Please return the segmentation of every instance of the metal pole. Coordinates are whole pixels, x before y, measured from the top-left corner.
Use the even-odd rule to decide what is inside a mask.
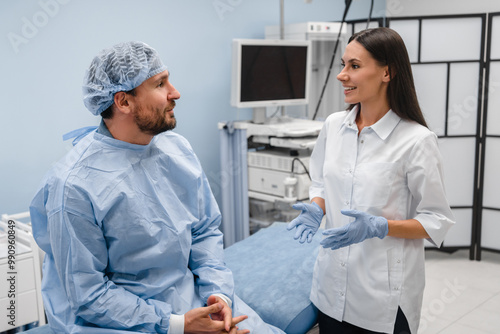
[[[280,0],[280,39],[284,39],[284,0]]]

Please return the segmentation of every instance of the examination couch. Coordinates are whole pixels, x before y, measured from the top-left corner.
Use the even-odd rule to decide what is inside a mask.
[[[311,328],[316,324],[317,310],[311,303],[309,299],[313,269],[318,250],[321,233],[317,233],[311,243],[301,244],[293,238],[294,232],[286,231],[286,223],[274,223],[274,224],[225,249],[226,263],[233,272],[235,283],[236,294],[259,314],[263,320],[283,330],[288,334],[298,334],[311,333]],[[45,325],[25,332],[31,334],[53,334],[49,327]]]

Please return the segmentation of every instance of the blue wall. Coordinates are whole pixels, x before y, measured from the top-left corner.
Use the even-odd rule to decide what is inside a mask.
[[[230,106],[230,89],[231,39],[236,38],[263,38],[265,25],[279,25],[279,1],[261,0],[143,0],[25,0],[21,1],[1,1],[0,6],[1,94],[0,119],[0,213],[15,213],[27,210],[32,197],[41,179],[48,168],[71,148],[71,143],[62,141],[63,134],[76,128],[99,124],[99,118],[93,116],[84,108],[81,97],[81,85],[84,73],[92,58],[102,49],[122,41],[141,40],[157,49],[171,72],[171,81],[182,95],[176,107],[177,131],[188,139],[197,153],[218,199],[220,198],[218,121],[250,119],[250,110],[238,110]],[[344,7],[344,0],[315,0],[308,4],[301,0],[287,0],[285,4],[285,23],[340,20]],[[354,0],[348,19],[366,18],[370,5],[370,0]],[[375,2],[374,13],[380,14],[385,8],[385,1],[379,0]]]

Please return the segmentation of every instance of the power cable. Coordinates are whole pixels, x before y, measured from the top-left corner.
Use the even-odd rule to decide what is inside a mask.
[[[345,8],[342,19],[336,42],[331,60],[325,82],[322,89],[315,112],[311,120],[315,120],[325,92],[329,79],[333,65],[338,46],[344,23],[349,9],[352,2],[352,0],[345,0],[346,5]]]
[[[366,29],[370,28],[369,27],[370,22],[371,20],[374,4],[374,0],[371,0],[371,4],[369,13],[367,21]]]

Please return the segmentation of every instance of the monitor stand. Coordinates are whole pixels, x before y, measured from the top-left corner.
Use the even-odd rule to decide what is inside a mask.
[[[264,124],[266,120],[267,116],[266,115],[266,107],[257,107],[253,109],[253,115],[252,122],[256,124]]]
[[[285,115],[284,108],[283,106],[279,107],[277,107],[281,109],[281,116],[273,117],[267,117],[267,108],[265,107],[259,107],[253,108],[253,110],[252,123],[257,124],[269,124],[282,123],[286,123],[291,121],[291,118]],[[276,114],[275,112],[273,115]]]

